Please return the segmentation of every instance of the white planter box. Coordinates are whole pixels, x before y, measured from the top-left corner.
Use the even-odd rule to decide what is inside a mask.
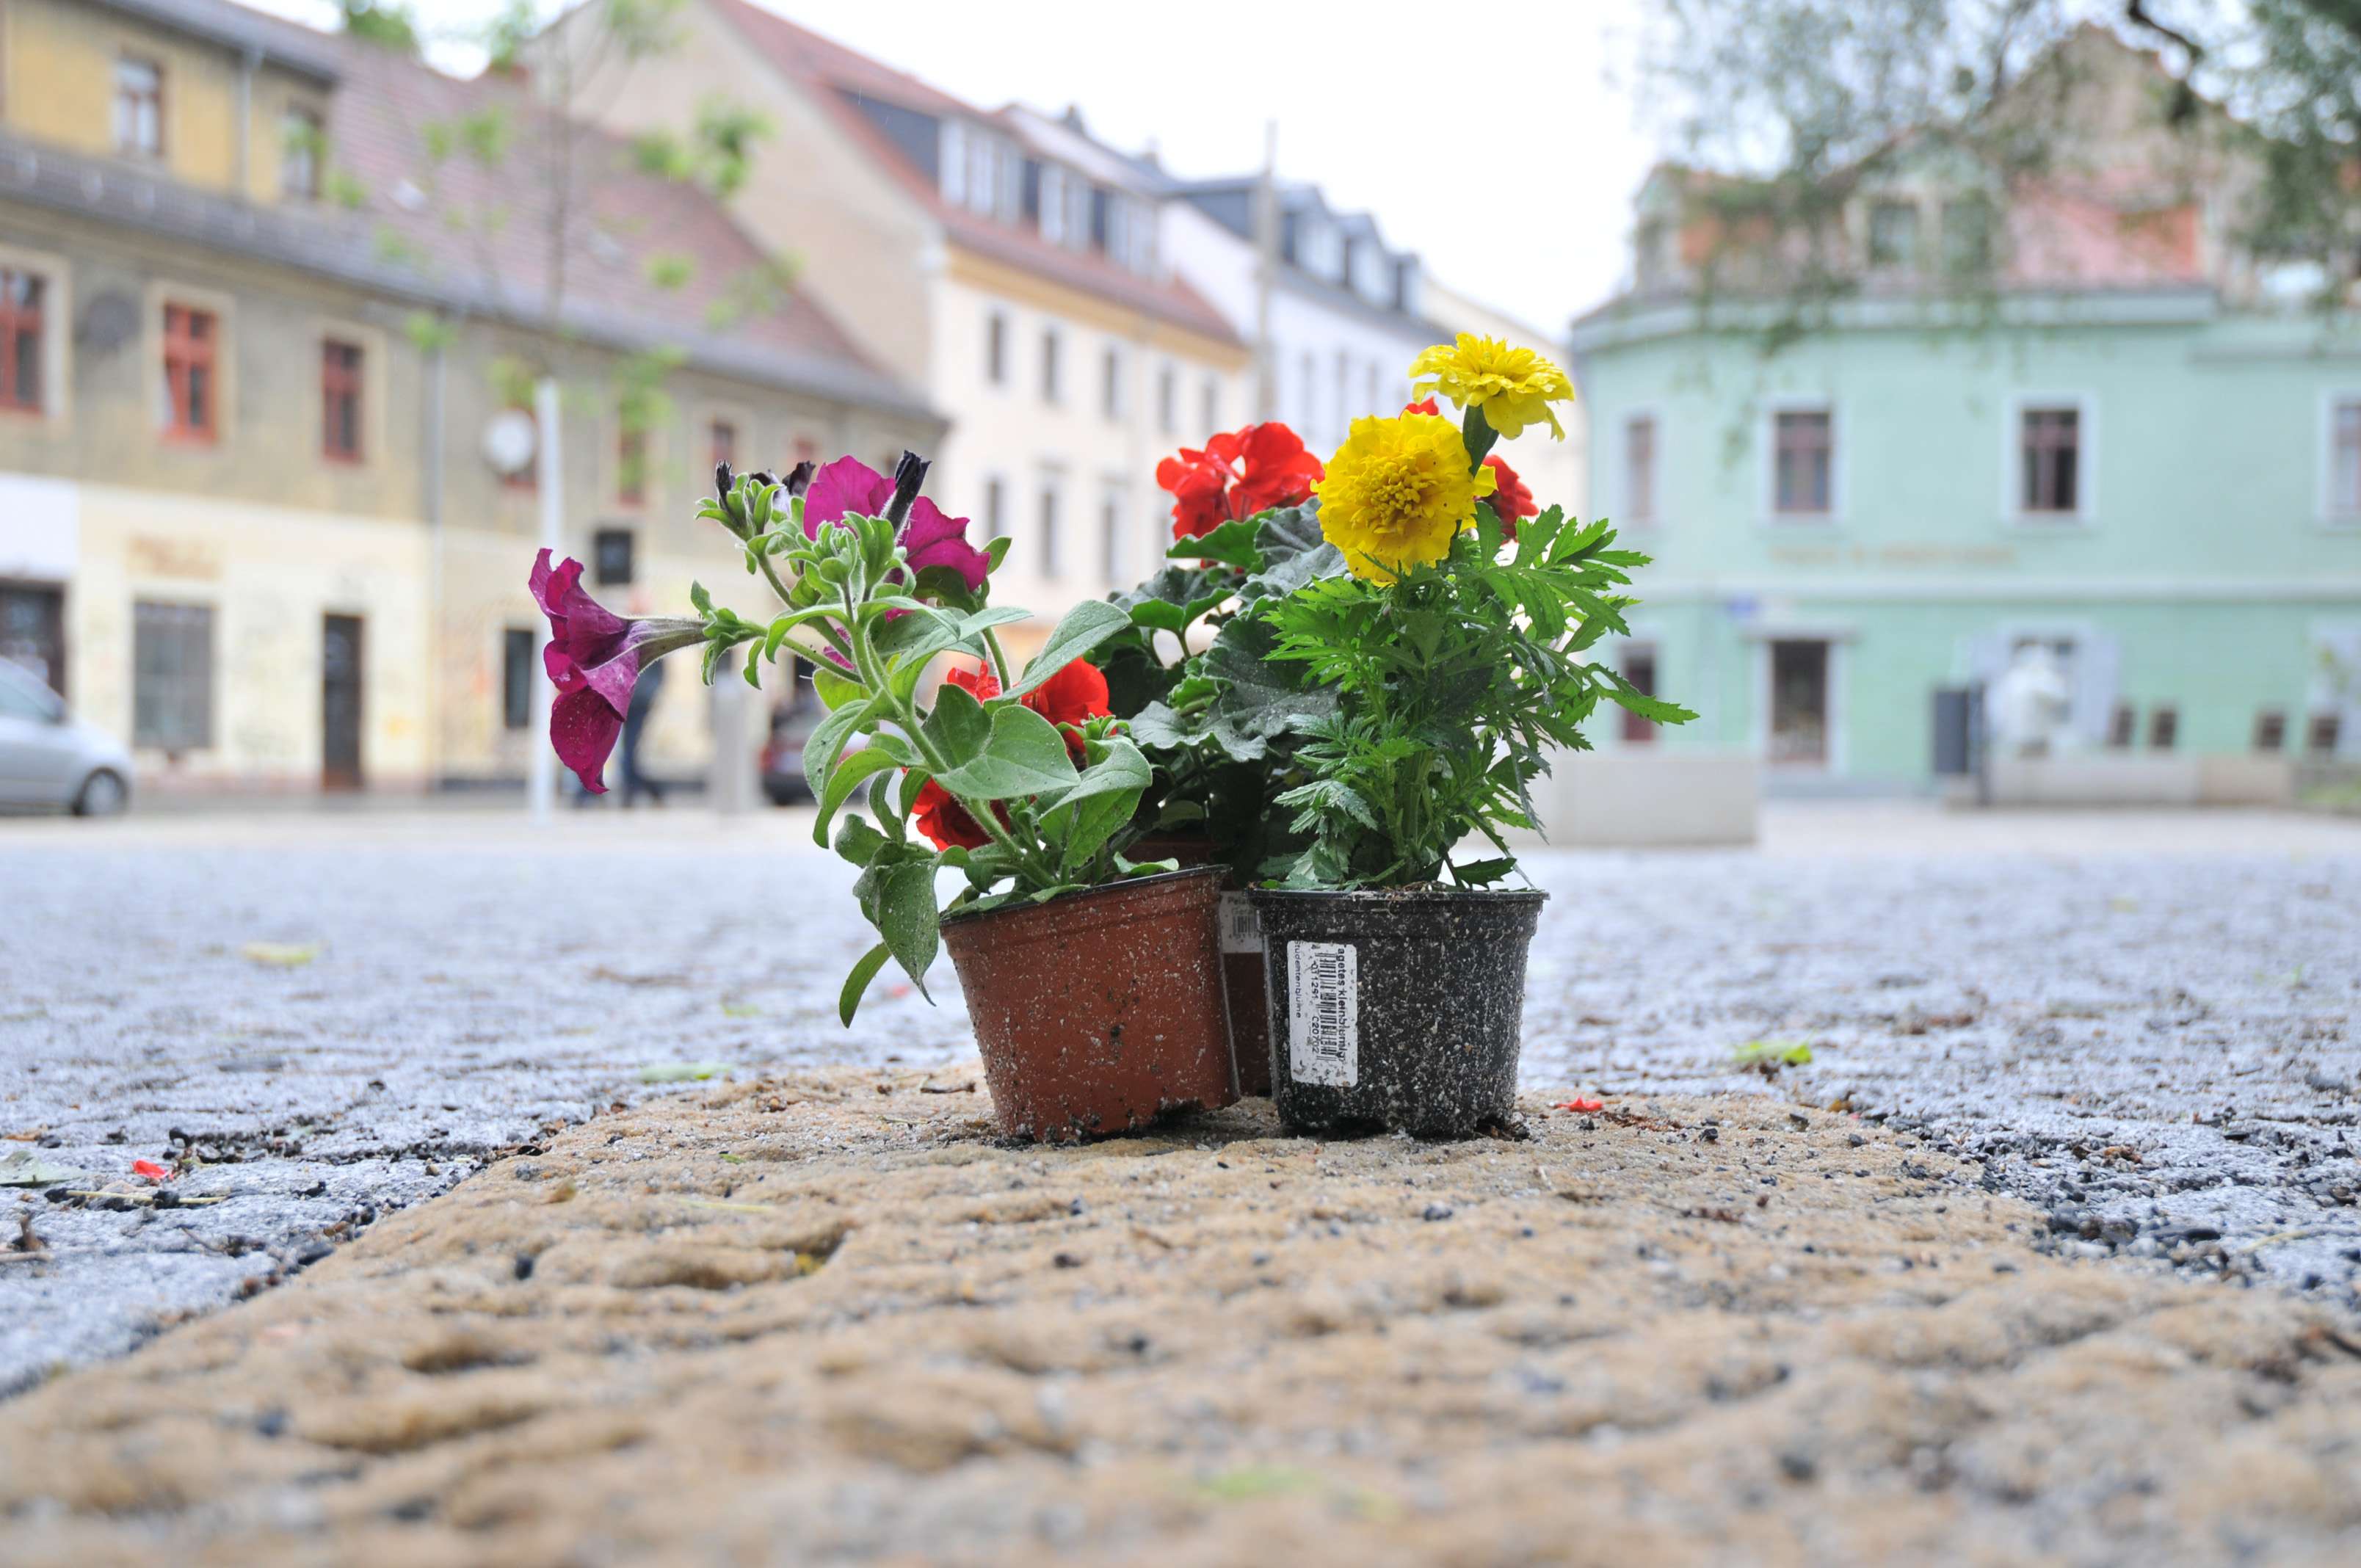
[[[1558,847],[1751,846],[1759,835],[1760,767],[1754,757],[1734,754],[1631,750],[1607,752],[1581,752],[1554,758],[1552,774],[1536,783],[1534,795],[1550,846]],[[1513,835],[1511,841],[1530,845],[1543,842],[1538,835]]]

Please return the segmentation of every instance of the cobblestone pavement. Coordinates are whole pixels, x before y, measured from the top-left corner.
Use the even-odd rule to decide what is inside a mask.
[[[571,815],[537,832],[509,813],[457,811],[0,822],[0,1156],[87,1174],[0,1190],[0,1394],[107,1354],[314,1262],[383,1212],[442,1190],[497,1149],[690,1071],[855,1062],[949,1065],[972,1051],[947,963],[931,1008],[905,988],[874,996],[849,1033],[833,1016],[839,978],[867,940],[844,895],[850,871],[810,847],[804,813],[768,814],[730,832],[703,812]],[[2361,1264],[2355,1118],[2361,1104],[2361,823],[2226,814],[1952,817],[1920,808],[1831,805],[1773,808],[1760,851],[1535,855],[1532,873],[1552,893],[1529,983],[1525,1072],[1535,1084],[1590,1085],[1612,1096],[1738,1090],[1851,1108],[1982,1163],[1986,1185],[2028,1196],[2052,1215],[2042,1246],[2113,1253],[2350,1298]],[[1738,1054],[1808,1047],[1812,1060],[1757,1073]],[[169,1194],[154,1202],[50,1196],[105,1189]],[[134,1158],[181,1172],[152,1189],[131,1179]],[[7,1250],[28,1233],[49,1262]]]

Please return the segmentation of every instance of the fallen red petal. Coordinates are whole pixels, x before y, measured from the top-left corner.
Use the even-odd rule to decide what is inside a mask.
[[[170,1179],[171,1173],[167,1168],[157,1162],[143,1157],[133,1161],[132,1170],[135,1175],[152,1180],[160,1181]]]
[[[1602,1100],[1576,1099],[1568,1102],[1557,1103],[1554,1108],[1570,1112],[1588,1113],[1601,1112],[1604,1108],[1604,1103]]]

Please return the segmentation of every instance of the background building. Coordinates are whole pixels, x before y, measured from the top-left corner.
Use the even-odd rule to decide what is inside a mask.
[[[796,264],[873,357],[919,387],[950,422],[928,488],[949,510],[1014,542],[996,592],[1047,613],[1137,581],[1169,543],[1169,509],[1152,484],[1157,459],[1212,423],[1241,420],[1247,406],[1248,350],[1228,321],[1175,273],[1158,244],[1156,186],[1140,170],[1041,115],[983,111],[740,0],[691,0],[681,16],[682,47],[631,65],[605,114],[612,129],[631,134],[686,119],[715,94],[756,105],[775,124],[778,155],[757,162],[732,207],[748,230]],[[544,48],[584,49],[579,10],[544,39]],[[1040,619],[1009,640],[1021,646],[1048,633]]]
[[[1701,709],[1700,722],[1664,735],[1629,722],[1602,744],[1752,751],[1790,787],[1905,787],[1927,780],[1935,688],[1998,676],[2029,643],[2048,646],[2066,671],[2074,738],[2092,752],[2355,755],[2361,748],[2361,685],[2335,673],[2361,669],[2361,338],[2273,298],[2268,270],[2224,240],[2220,214],[2240,175],[2234,159],[2168,168],[2133,118],[2158,80],[2153,60],[2092,28],[2072,40],[2089,157],[2001,191],[1935,145],[1850,191],[1821,263],[1841,284],[1798,305],[1796,255],[1747,241],[1742,203],[1696,199],[1734,182],[1667,168],[1641,193],[1631,291],[1576,323],[1575,343],[1598,468],[1593,502],[1656,557],[1630,641],[1609,652],[1630,674]]]
[[[215,0],[12,0],[0,13],[0,649],[41,672],[87,717],[137,743],[148,784],[305,788],[516,778],[539,740],[526,726],[542,625],[523,586],[540,529],[532,466],[494,466],[486,436],[544,371],[562,382],[566,538],[609,603],[682,600],[692,572],[716,577],[710,540],[690,516],[717,457],[929,446],[942,428],[918,396],[876,368],[696,183],[638,173],[620,143],[551,118],[521,87],[496,76],[458,82],[382,49],[289,26]],[[694,681],[678,680],[659,705],[653,750],[676,771],[702,766],[707,717]],[[559,135],[594,179],[562,192],[539,178],[546,139]],[[561,287],[547,267],[554,242],[567,264]]]

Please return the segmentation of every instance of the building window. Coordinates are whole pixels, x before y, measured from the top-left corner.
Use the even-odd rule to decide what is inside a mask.
[[[1044,402],[1054,405],[1060,400],[1060,336],[1055,327],[1044,330],[1041,341],[1041,392]]]
[[[985,366],[988,383],[997,386],[1005,384],[1006,376],[1006,355],[1007,318],[1005,313],[994,310],[987,318]]]
[[[162,156],[162,108],[163,70],[157,62],[134,56],[124,56],[115,64],[115,141],[119,152],[152,158]]]
[[[321,167],[324,147],[324,126],[319,113],[307,107],[291,106],[282,116],[280,181],[283,195],[302,200],[316,199],[320,193]]]
[[[2151,709],[2149,718],[2148,743],[2151,751],[2169,751],[2174,750],[2177,740],[2178,720],[2177,707],[2169,704],[2158,704]]]
[[[1110,345],[1104,352],[1102,368],[1102,407],[1104,417],[1111,422],[1119,421],[1123,418],[1123,363],[1121,350]]]
[[[708,445],[710,465],[717,472],[721,466],[730,465],[734,472],[738,460],[738,433],[736,424],[729,420],[714,419],[708,424]]]
[[[1059,528],[1059,492],[1056,479],[1044,479],[1039,499],[1039,522],[1038,562],[1042,576],[1054,580],[1060,576]]]
[[[2127,750],[2133,745],[2136,726],[2136,708],[2130,702],[2118,702],[2111,712],[2106,744],[2112,750]]]
[[[2026,408],[2020,411],[2021,506],[2027,514],[2072,515],[2079,510],[2080,488],[2081,425],[2079,410],[2070,407]]]
[[[1624,650],[1621,672],[1626,681],[1644,696],[1654,696],[1657,690],[1657,655],[1653,645],[1631,644]],[[1628,710],[1620,709],[1620,737],[1626,744],[1651,744],[1659,739],[1659,726]]]
[[[634,415],[628,412],[620,414],[616,453],[617,469],[616,500],[619,505],[636,508],[644,504],[648,463],[648,441],[645,426],[633,422]]]
[[[1120,490],[1111,488],[1104,494],[1101,516],[1102,574],[1106,582],[1120,583],[1126,579],[1123,530],[1123,498]]]
[[[1202,394],[1202,419],[1201,434],[1208,437],[1220,428],[1221,388],[1218,379],[1209,377],[1203,384]]]
[[[213,313],[169,303],[164,308],[163,368],[166,398],[166,433],[175,438],[211,442],[217,436],[217,376],[218,319]]]
[[[1177,370],[1169,362],[1160,367],[1158,385],[1158,417],[1159,432],[1168,436],[1175,433],[1177,420]]]
[[[634,532],[627,527],[598,530],[594,535],[593,547],[595,581],[601,587],[629,586],[634,579]]]
[[[1306,352],[1301,356],[1299,372],[1300,402],[1299,407],[1299,422],[1303,433],[1316,439],[1316,362],[1313,353]]]
[[[504,729],[520,731],[529,728],[532,689],[535,663],[535,634],[531,629],[509,628],[503,630],[502,679]]]
[[[1005,531],[1005,489],[1003,482],[998,477],[987,478],[985,483],[983,524],[983,536],[985,543],[1002,536]]]
[[[332,461],[358,462],[362,457],[362,386],[363,351],[358,345],[332,339],[322,343],[323,454]]]
[[[2334,754],[2337,751],[2341,737],[2341,715],[2334,710],[2312,713],[2307,726],[2306,747],[2311,753],[2323,756]]]
[[[1902,270],[1916,269],[1918,258],[1918,209],[1915,203],[1899,201],[1882,201],[1872,203],[1869,225],[1869,261],[1872,268]]]
[[[2257,713],[2253,740],[2253,748],[2257,752],[2275,753],[2283,750],[2286,737],[2286,715],[2283,710],[2267,709]]]
[[[1773,480],[1773,511],[1787,516],[1827,516],[1831,510],[1833,452],[1833,418],[1828,410],[1780,411],[1773,416],[1774,468]]]
[[[1626,520],[1634,522],[1653,521],[1655,516],[1656,422],[1653,416],[1641,415],[1627,419],[1624,429],[1625,498]]]
[[[212,743],[214,612],[210,607],[141,601],[135,603],[134,743],[176,752],[208,748]]]
[[[2329,513],[2342,520],[2361,519],[2361,399],[2341,399],[2332,406]]]
[[[1989,201],[1980,195],[1944,202],[1940,211],[1941,239],[1945,269],[1955,278],[1971,278],[1988,270],[1991,264],[1992,206]]]
[[[0,269],[0,410],[39,412],[43,406],[43,383],[45,280],[29,272]]]

